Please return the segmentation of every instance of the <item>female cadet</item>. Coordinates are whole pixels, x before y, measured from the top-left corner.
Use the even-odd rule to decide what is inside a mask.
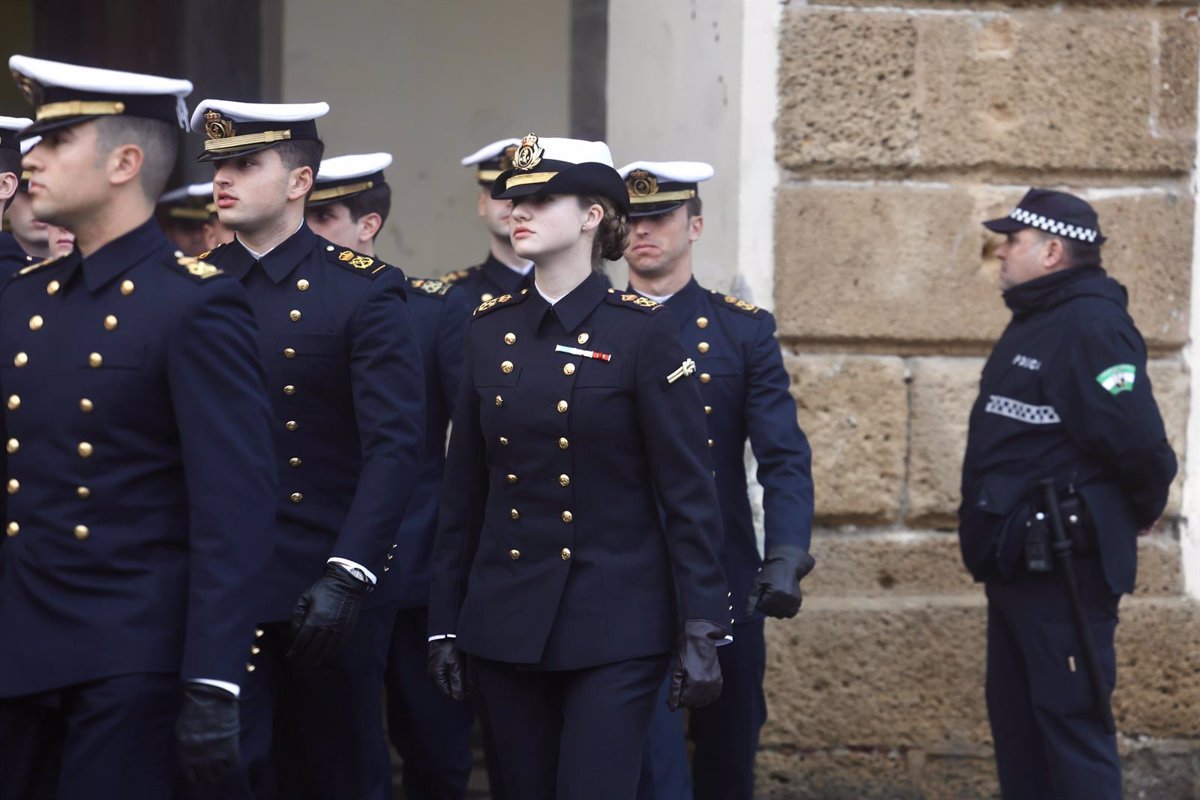
[[[668,310],[640,296],[615,292],[596,270],[602,259],[619,260],[625,247],[628,195],[604,142],[538,138],[530,134],[492,187],[492,197],[515,202],[509,225],[515,251],[536,264],[534,287],[486,301],[475,310],[467,335],[464,370],[449,449],[431,593],[429,669],[442,692],[459,699],[468,691],[464,653],[472,657],[471,677],[487,705],[507,793],[523,800],[619,800],[635,796],[645,733],[659,683],[671,668],[673,706],[699,706],[716,698],[722,684],[715,648],[730,634],[728,596],[718,560],[721,524],[694,364],[686,358]]]

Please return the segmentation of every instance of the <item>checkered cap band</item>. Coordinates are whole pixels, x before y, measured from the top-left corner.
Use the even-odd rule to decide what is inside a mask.
[[[1097,241],[1099,234],[1096,230],[1061,222],[1026,210],[1017,206],[1008,216],[1026,225],[1060,236],[1094,244]]]

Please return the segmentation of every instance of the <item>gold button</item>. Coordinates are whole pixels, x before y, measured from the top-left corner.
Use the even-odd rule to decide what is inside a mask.
[[[257,655],[261,653],[261,648],[256,645],[252,645],[251,649],[250,651],[252,655]]]
[[[255,628],[255,638],[262,638],[264,635],[264,630],[260,628]]]
[[[302,313],[298,310],[294,309],[289,312],[289,317],[291,321],[296,322],[300,321],[302,317]]]
[[[18,523],[14,521],[10,521],[7,525],[6,532],[9,537],[14,537],[19,533],[20,527]]]
[[[44,318],[40,315],[33,315],[29,321],[29,328],[33,331],[39,331],[44,325]]]
[[[578,335],[577,340],[578,344],[582,345],[587,343],[589,340],[589,335],[586,331]]]
[[[571,559],[571,552],[569,548],[563,548],[560,553],[561,560],[567,561]]]
[[[84,413],[91,413],[94,409],[94,402],[87,398],[81,398],[79,405],[80,410]]]
[[[289,465],[292,467],[298,467],[302,465],[302,460],[298,457],[293,457],[289,459]]]
[[[18,395],[14,394],[9,397],[7,401],[7,408],[13,411],[17,410],[21,404],[21,399]]]
[[[700,380],[702,384],[708,384],[711,380],[711,375],[707,373],[702,373],[700,376]]]
[[[501,363],[501,370],[506,374],[512,373],[514,367],[512,362],[506,360]]]
[[[697,345],[698,351],[702,354],[709,352],[710,346],[707,342],[701,342]]]
[[[295,394],[296,389],[294,385],[285,385],[283,388],[283,393],[288,396],[291,396]]]
[[[300,503],[303,499],[303,494],[299,492],[295,492],[290,495],[291,502],[296,503]]]
[[[394,558],[394,554],[390,553],[388,553],[386,557],[387,562],[388,561],[392,561]]]
[[[20,487],[19,480],[14,478],[8,480],[7,485],[7,491],[9,495],[15,494],[19,491]]]
[[[495,398],[495,405],[498,407],[502,407],[504,403],[503,397],[498,394]]]
[[[517,338],[515,333],[509,332],[504,335],[504,341],[506,345],[512,345],[516,342]]]
[[[511,549],[509,552],[510,558],[515,561],[521,559],[521,552],[517,549]]]
[[[134,293],[135,289],[135,284],[130,280],[124,280],[120,285],[120,293],[125,296],[128,296]]]
[[[294,420],[288,420],[285,424],[286,429],[289,431],[295,431],[298,427],[298,423]]]
[[[507,481],[510,485],[518,483],[518,476],[514,474],[508,474],[506,477]]]
[[[485,302],[492,300],[494,297],[494,295],[490,293],[482,293],[481,300]]]
[[[560,474],[559,478],[559,482],[562,487],[568,487],[571,480],[569,476],[565,474]]]
[[[95,368],[101,367],[103,363],[103,356],[95,351],[88,356],[88,363],[90,367]]]
[[[564,437],[559,437],[558,444],[559,448],[565,450],[569,448],[569,443],[568,439]]]
[[[47,285],[46,290],[48,295],[54,295],[59,291],[61,287],[61,283],[57,280],[51,280]]]
[[[708,319],[704,316],[697,318],[696,323],[698,327],[702,329],[707,327],[709,323]]]
[[[573,514],[569,510],[562,512],[561,517],[564,523],[571,523],[573,519]]]
[[[518,510],[514,508],[510,512],[511,518],[514,520],[520,520],[520,514]]]
[[[712,411],[713,410],[711,406],[706,405],[705,407],[704,405],[705,414],[707,415],[711,415]]]
[[[74,529],[74,534],[76,539],[82,541],[87,539],[91,533],[86,525],[76,525]]]
[[[306,279],[301,278],[297,281],[296,285],[299,291],[307,291],[310,287],[310,282]]]
[[[501,436],[499,439],[499,444],[502,446],[507,446],[509,443],[509,438]]]
[[[564,399],[557,402],[556,408],[559,413],[565,413],[569,407],[568,403]]]
[[[568,363],[563,366],[563,373],[569,376],[574,374],[576,370],[576,366],[572,363]]]
[[[709,448],[713,447],[714,441],[713,443],[713,439],[709,438],[707,441]]]
[[[17,367],[22,367],[26,366],[29,360],[28,355],[24,352],[19,352],[15,355],[13,364]]]
[[[91,495],[91,491],[89,487],[83,486],[79,486],[76,490],[77,496],[81,499],[89,499]]]
[[[104,320],[103,324],[105,329],[109,331],[115,330],[119,325],[118,318],[114,315],[107,315]]]
[[[246,666],[246,671],[251,673],[255,671],[256,667],[255,665],[251,663],[247,663]]]
[[[292,348],[284,348],[283,353],[284,357],[290,359],[294,358],[297,352]]]
[[[87,458],[93,455],[94,450],[93,445],[85,441],[79,443],[77,447],[78,454],[83,458]]]
[[[7,440],[6,446],[6,450],[8,454],[14,454],[18,452],[20,445],[19,441],[15,438],[11,438]]]

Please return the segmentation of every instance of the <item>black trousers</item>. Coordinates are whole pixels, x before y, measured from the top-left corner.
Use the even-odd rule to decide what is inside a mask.
[[[1090,681],[1080,650],[1067,591],[1059,574],[1032,574],[1021,568],[1011,582],[987,584],[988,611],[986,695],[1002,795],[1007,800],[1121,800],[1121,773],[1115,736],[1105,733],[1092,704]],[[1114,640],[1120,597],[1109,590],[1098,557],[1076,558],[1077,581],[1100,665],[1105,695],[1111,696],[1116,677]]]
[[[643,748],[650,717],[669,662],[665,654],[572,671],[537,671],[483,659],[473,660],[474,683],[486,701],[505,791],[510,797],[531,800],[628,800],[636,797]]]

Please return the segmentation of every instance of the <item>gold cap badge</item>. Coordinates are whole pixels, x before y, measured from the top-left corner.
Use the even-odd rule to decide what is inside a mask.
[[[656,177],[652,174],[643,170],[636,170],[628,176],[626,181],[629,193],[633,197],[643,197],[652,195],[658,192],[658,182]]]
[[[545,150],[538,146],[538,138],[535,134],[531,133],[524,137],[512,158],[513,167],[522,170],[530,170],[540,163]]]
[[[205,131],[209,139],[222,139],[232,137],[234,134],[232,120],[223,117],[218,111],[210,110],[204,114],[205,122]]]

